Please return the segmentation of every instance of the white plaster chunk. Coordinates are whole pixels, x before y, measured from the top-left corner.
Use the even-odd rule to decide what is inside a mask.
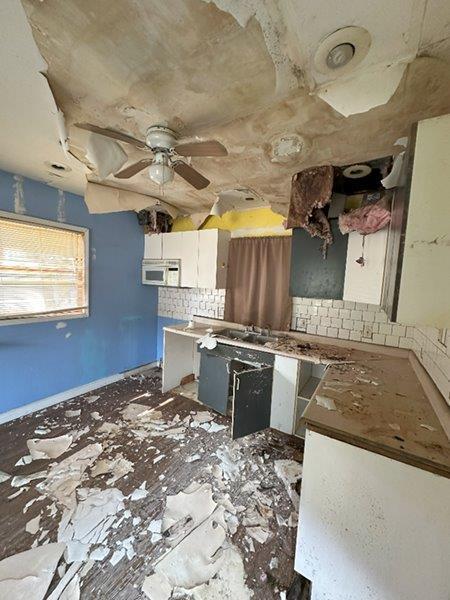
[[[89,559],[95,561],[102,561],[109,555],[110,551],[110,549],[106,546],[100,546],[91,551],[89,555]]]
[[[146,488],[146,481],[144,481],[141,485],[130,494],[129,498],[131,501],[135,501],[143,499],[147,497],[148,495],[148,491]]]
[[[355,114],[366,112],[375,107],[386,104],[395,92],[402,78],[406,68],[406,63],[399,63],[388,66],[380,65],[373,68],[360,71],[355,75],[347,78],[338,78],[315,91],[317,95],[345,117]]]
[[[31,455],[26,455],[22,457],[15,463],[15,466],[23,466],[32,462],[33,458]]]
[[[315,398],[317,405],[329,410],[335,411],[337,408],[335,403],[333,399],[326,396],[320,395],[316,395]]]
[[[170,534],[167,538],[167,542],[171,545],[177,544],[181,538],[194,529],[208,517],[212,514],[217,505],[212,496],[212,486],[208,483],[201,484],[194,482],[184,490],[175,495],[167,496],[166,507],[162,522],[162,532]]]
[[[224,507],[218,507],[211,516],[188,535],[158,562],[155,568],[155,572],[166,576],[173,587],[191,589],[208,581],[215,576],[223,564],[224,558],[223,548],[226,538],[226,524],[224,520]]]
[[[112,475],[107,481],[107,485],[112,485],[119,479],[123,477],[129,473],[134,471],[134,466],[132,462],[124,458],[122,454],[118,454],[114,459],[104,459],[97,462],[91,470],[91,475],[94,477],[109,473]]]
[[[41,516],[39,513],[39,515],[27,522],[25,528],[26,532],[32,534],[30,535],[34,535],[38,532],[39,528],[40,520]]]
[[[11,482],[11,487],[21,487],[29,483],[34,480],[43,478],[47,475],[46,471],[41,471],[28,475],[20,476],[14,476]]]
[[[75,410],[66,410],[65,412],[65,416],[68,417],[76,417],[80,416],[81,412],[81,409],[77,409]]]
[[[120,490],[114,488],[106,490],[89,489],[80,491],[81,500],[73,511],[66,510],[61,520],[58,532],[58,541],[63,541],[67,543],[68,549],[67,563],[86,559],[91,545],[101,543],[105,540],[118,512],[124,509],[124,496]]]
[[[53,543],[37,547],[27,551],[7,557],[0,562],[0,598],[11,600],[21,600],[28,598],[35,600],[42,600],[45,596],[53,577],[58,563],[65,549],[65,544],[57,544]]]
[[[246,531],[248,535],[256,541],[262,544],[266,543],[271,535],[270,530],[264,527],[247,527]]]
[[[212,421],[214,419],[214,415],[213,415],[208,411],[197,411],[193,417],[194,420],[199,423],[204,423]]]
[[[52,438],[43,438],[31,439],[27,441],[27,445],[33,460],[44,459],[55,459],[68,450],[73,441],[73,436],[68,434]]]
[[[124,558],[125,554],[125,549],[121,548],[121,549],[114,551],[114,552],[109,562],[114,566],[116,565]]]
[[[285,459],[275,460],[274,463],[275,473],[285,485],[288,495],[296,509],[298,509],[300,499],[299,495],[292,486],[295,486],[302,476],[302,465],[296,461]]]
[[[68,584],[62,593],[59,600],[80,600],[80,578],[78,574],[75,575]]]
[[[142,589],[143,593],[151,600],[169,600],[172,594],[172,587],[168,580],[164,575],[165,574],[156,573],[152,575],[145,578]]]
[[[68,457],[50,469],[45,480],[38,485],[37,489],[65,507],[73,509],[76,505],[75,491],[81,484],[83,476],[87,468],[92,465],[103,450],[102,444],[97,443],[89,445]]]
[[[12,476],[5,472],[0,470],[0,484],[10,479],[11,477]]]
[[[234,600],[248,600],[253,597],[253,592],[246,586],[245,582],[246,576],[242,559],[239,553],[233,546],[224,551],[223,565],[214,578],[207,583],[192,590],[191,597],[195,600],[223,600],[228,598]]]

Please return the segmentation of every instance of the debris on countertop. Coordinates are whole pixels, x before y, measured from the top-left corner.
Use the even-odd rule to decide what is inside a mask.
[[[352,349],[323,344],[317,344],[310,342],[303,342],[293,337],[289,337],[285,336],[276,341],[265,342],[264,347],[280,352],[294,355],[298,357],[307,357],[310,359],[315,359],[316,362],[327,363],[346,361],[350,360],[352,355]]]

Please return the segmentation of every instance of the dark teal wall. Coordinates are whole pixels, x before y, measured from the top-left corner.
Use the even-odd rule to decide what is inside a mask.
[[[157,289],[140,283],[140,270],[143,253],[143,233],[133,212],[127,212],[102,215],[90,215],[82,197],[67,193],[61,196],[56,189],[32,180],[17,178],[11,174],[0,171],[0,210],[14,212],[14,184],[23,184],[23,205],[27,215],[55,221],[63,216],[66,223],[90,228],[90,317],[67,320],[64,328],[56,329],[57,321],[0,326],[0,413],[52,395],[157,360]]]

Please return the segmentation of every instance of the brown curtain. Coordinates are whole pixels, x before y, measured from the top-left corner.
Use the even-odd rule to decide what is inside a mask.
[[[226,321],[278,330],[286,330],[290,329],[291,313],[291,299],[289,295],[289,284],[291,249],[291,236],[277,237],[237,238],[231,240],[229,247],[227,286],[224,317]]]

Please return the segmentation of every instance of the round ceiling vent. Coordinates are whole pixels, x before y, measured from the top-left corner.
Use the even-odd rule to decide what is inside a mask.
[[[350,26],[338,30],[327,36],[320,44],[316,52],[314,59],[315,68],[321,73],[326,74],[343,74],[353,69],[364,59],[368,52],[371,44],[371,37],[369,33],[365,28],[354,26]]]
[[[357,164],[346,167],[343,171],[343,175],[348,178],[352,179],[356,179],[360,178],[365,177],[370,174],[372,170],[370,166],[366,164]]]

